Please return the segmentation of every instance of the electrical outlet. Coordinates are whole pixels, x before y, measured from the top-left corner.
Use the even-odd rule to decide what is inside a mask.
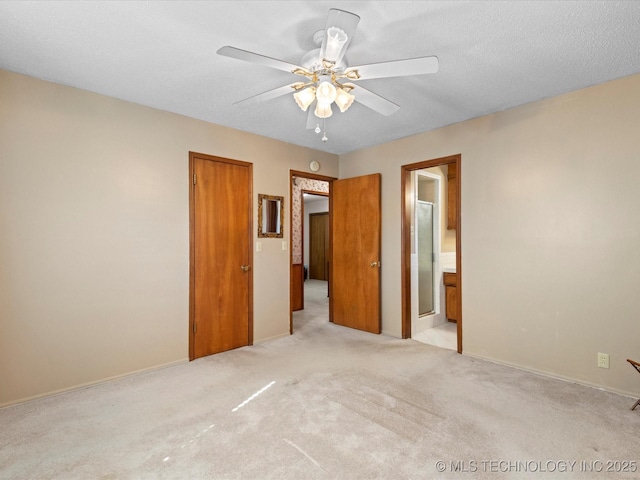
[[[609,367],[609,354],[605,353],[600,353],[599,351],[597,359],[598,364],[596,365],[600,368],[604,368],[608,369]]]

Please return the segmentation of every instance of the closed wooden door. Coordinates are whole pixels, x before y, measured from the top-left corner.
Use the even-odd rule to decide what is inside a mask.
[[[328,213],[317,213],[309,215],[309,232],[310,236],[309,241],[309,279],[328,280],[328,270],[327,266],[328,258],[329,236],[329,218]]]
[[[192,359],[252,344],[252,250],[251,246],[252,232],[252,167],[249,163],[190,153],[191,184],[190,207],[191,231],[190,338],[190,358]]]
[[[380,303],[380,242],[381,234],[380,173],[364,176],[334,181],[331,186],[330,209],[331,214],[330,231],[331,240],[330,283],[330,318],[334,323],[369,332],[379,334],[381,330]]]

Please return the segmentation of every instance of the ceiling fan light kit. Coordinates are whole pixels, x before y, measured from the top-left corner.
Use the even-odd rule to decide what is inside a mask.
[[[327,81],[322,81],[319,85],[316,92],[316,97],[319,103],[331,104],[335,100],[336,96],[336,87],[331,83]]]
[[[331,104],[322,102],[317,102],[316,107],[314,111],[314,113],[317,117],[322,119],[329,118],[333,113],[331,106]]]
[[[316,86],[312,86],[298,91],[294,94],[294,98],[297,104],[302,110],[306,112],[309,106],[315,101],[316,97]]]
[[[220,48],[218,54],[274,68],[305,77],[306,82],[298,82],[262,93],[236,103],[264,101],[292,92],[287,87],[294,89],[293,97],[296,103],[304,112],[323,120],[323,129],[319,129],[319,123],[307,121],[307,128],[311,128],[316,123],[315,132],[319,133],[324,129],[325,119],[333,115],[332,104],[336,104],[342,113],[346,112],[355,101],[383,115],[389,115],[400,109],[398,105],[360,86],[350,83],[340,83],[344,80],[356,81],[361,78],[370,79],[434,73],[438,71],[438,58],[433,56],[391,61],[353,67],[347,67],[344,57],[360,19],[358,15],[338,9],[330,9],[325,29],[317,32],[313,35],[314,43],[321,46],[304,55],[300,66],[255,53],[227,46]],[[328,139],[325,130],[322,139],[325,143]],[[308,109],[315,101],[317,106],[312,110]],[[351,90],[356,90],[356,95],[352,94]]]
[[[343,113],[352,105],[355,99],[355,96],[351,94],[346,90],[342,88],[337,89],[335,101],[336,105],[338,105],[339,109]]]

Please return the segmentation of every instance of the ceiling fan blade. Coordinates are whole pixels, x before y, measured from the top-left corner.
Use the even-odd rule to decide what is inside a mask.
[[[342,10],[333,8],[329,10],[323,41],[321,45],[320,58],[331,61],[338,65],[342,59],[349,45],[356,30],[360,18],[358,15]],[[334,33],[334,38],[340,41],[328,40],[328,34]],[[330,29],[336,28],[342,31],[346,36],[346,41],[341,33]]]
[[[239,101],[234,103],[234,105],[243,104],[249,105],[259,103],[266,101],[285,95],[289,93],[294,93],[294,89],[291,86],[295,84],[290,84],[292,85],[287,85],[273,89],[267,91],[250,97]]]
[[[314,112],[315,110],[315,106],[313,105],[308,107],[308,113],[307,120],[306,129],[315,129],[317,125],[318,127],[319,125],[320,119],[316,116]]]
[[[365,65],[349,67],[347,71],[357,70],[363,80],[403,76],[418,75],[436,73],[439,67],[438,57],[434,56],[427,56],[401,60],[376,63]]]
[[[394,113],[400,109],[400,106],[370,91],[359,85],[351,92],[355,97],[355,101],[356,101],[377,112],[383,115],[388,116]]]
[[[223,46],[217,52],[217,54],[224,56],[258,64],[291,73],[295,70],[300,69],[301,67],[287,62],[244,50],[229,46]]]

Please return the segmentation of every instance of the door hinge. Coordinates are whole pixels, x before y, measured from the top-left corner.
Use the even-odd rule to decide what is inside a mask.
[[[196,174],[193,174],[193,185],[196,185],[197,182],[196,178]]]
[[[194,322],[193,325],[193,333],[195,336],[197,329],[196,322]]]

